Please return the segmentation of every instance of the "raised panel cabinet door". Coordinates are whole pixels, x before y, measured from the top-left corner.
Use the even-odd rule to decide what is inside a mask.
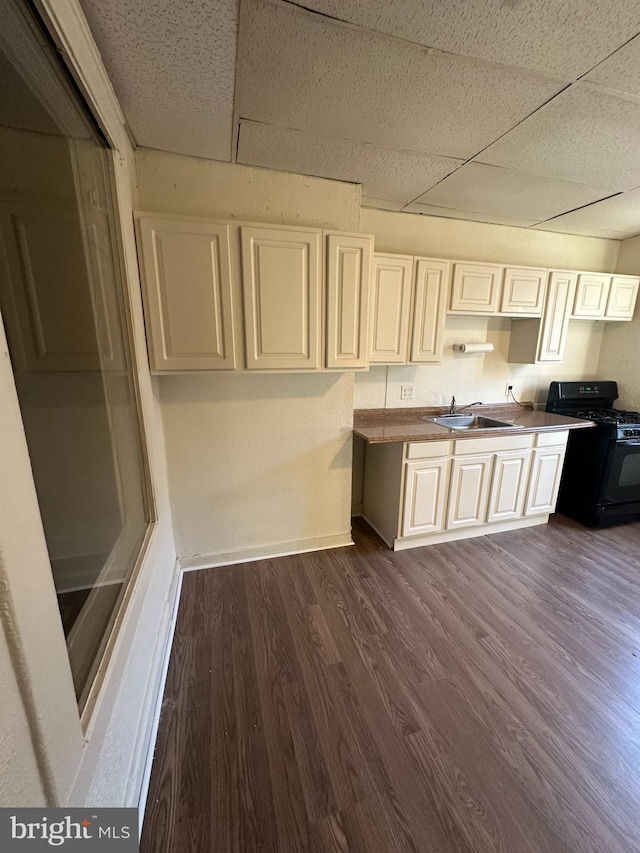
[[[569,321],[576,289],[577,273],[555,271],[550,274],[539,339],[537,361],[544,362],[560,362],[563,358]]]
[[[414,297],[413,325],[410,360],[418,363],[441,362],[442,353],[451,266],[449,262],[418,258],[416,262]]]
[[[373,263],[371,307],[370,344],[369,363],[394,364],[406,364],[408,356],[408,344],[412,288],[413,256],[374,254]]]
[[[444,530],[444,523],[450,459],[446,458],[406,463],[401,536],[407,536],[438,532]]]
[[[346,235],[329,233],[327,237],[326,254],[327,263],[326,274],[327,298],[326,338],[326,367],[347,370],[368,367],[368,335],[370,286],[373,251],[373,235]]]
[[[462,263],[455,263],[452,282],[450,308],[451,312],[466,314],[472,313],[489,314],[497,314],[499,301],[499,290],[501,278],[501,267],[497,265]]]
[[[318,230],[246,227],[241,227],[242,276],[244,301],[246,365],[249,370],[283,370],[294,369],[312,371],[321,370],[321,309],[320,248],[322,232]]]
[[[637,298],[640,281],[637,277],[621,276],[612,276],[610,289],[605,312],[605,319],[620,320],[632,320]]]
[[[452,462],[451,479],[447,515],[446,529],[454,529],[479,525],[484,523],[486,515],[492,459],[492,455],[488,455],[454,458]]]
[[[604,274],[587,274],[583,273],[578,275],[578,278],[573,311],[573,316],[595,319],[600,319],[604,318],[609,292],[611,280],[611,276]]]
[[[511,452],[500,452],[495,454],[490,494],[486,522],[490,523],[519,518],[523,515],[531,456],[530,450]]]
[[[532,462],[525,506],[525,516],[551,513],[555,511],[566,448],[564,446],[534,448],[532,452]]]
[[[232,283],[230,260],[229,227],[222,223],[151,217],[139,214],[136,218],[139,256],[151,362],[153,372],[233,369],[235,365]]]
[[[501,305],[500,309],[501,313],[514,316],[541,316],[543,307],[545,287],[547,278],[547,270],[539,268],[506,267],[504,271],[504,280]]]

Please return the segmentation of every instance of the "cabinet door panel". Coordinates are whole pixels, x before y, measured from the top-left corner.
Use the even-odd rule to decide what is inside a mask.
[[[373,264],[371,317],[371,341],[369,361],[373,363],[392,364],[407,364],[407,357],[412,283],[413,257],[375,254]]]
[[[492,458],[491,454],[481,456],[457,458],[453,458],[446,528],[453,529],[478,525],[484,523],[486,516],[490,473]]]
[[[244,297],[246,361],[248,369],[284,370],[289,369],[320,370],[320,231],[288,230],[284,229],[241,227],[243,293]]]
[[[577,274],[572,272],[551,272],[543,314],[541,334],[540,334],[537,360],[541,362],[560,362],[563,358],[569,320],[576,288]]]
[[[604,274],[579,274],[573,311],[573,316],[585,318],[600,319],[604,317],[610,286],[611,276]]]
[[[449,459],[443,458],[427,461],[406,463],[404,492],[402,536],[439,532],[444,529],[444,520],[449,467]]]
[[[483,264],[455,263],[452,284],[450,310],[455,313],[470,313],[493,314],[497,313],[498,308],[501,268],[496,265]]]
[[[450,262],[425,259],[417,259],[415,281],[415,298],[411,353],[411,361],[421,363],[440,362],[442,358],[442,350],[450,274]]]
[[[368,339],[369,299],[373,245],[373,236],[329,234],[327,238],[327,337],[326,368],[358,369],[368,367]]]
[[[147,326],[151,341],[152,368],[156,371],[233,369],[235,365],[229,239],[229,227],[223,224],[139,216],[137,226]]]
[[[544,292],[547,275],[547,269],[530,269],[507,267],[504,272],[504,282],[501,306],[501,313],[516,316],[541,316],[544,298]]]
[[[618,276],[612,276],[605,314],[605,319],[626,320],[632,320],[637,299],[640,280],[636,277]]]
[[[489,523],[518,518],[523,514],[531,455],[531,450],[516,452],[502,452],[495,455],[487,518]]]
[[[525,510],[525,516],[551,513],[555,511],[566,448],[565,446],[535,448],[532,452],[531,474],[529,480]]]

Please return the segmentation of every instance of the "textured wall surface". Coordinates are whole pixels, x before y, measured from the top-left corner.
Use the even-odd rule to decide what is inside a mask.
[[[268,553],[287,548],[287,543],[313,542],[324,537],[348,536],[351,477],[351,439],[353,396],[353,373],[333,375],[293,374],[261,375],[243,374],[159,377],[173,515],[179,557],[191,562],[250,550]],[[137,154],[140,209],[154,212],[331,227],[349,231],[358,231],[359,188],[354,185],[143,151]]]

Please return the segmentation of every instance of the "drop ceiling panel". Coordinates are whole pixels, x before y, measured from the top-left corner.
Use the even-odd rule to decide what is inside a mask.
[[[584,79],[602,86],[640,97],[640,37],[636,37],[629,42],[587,75]]]
[[[237,161],[241,163],[344,181],[362,183],[362,193],[370,197],[408,203],[422,192],[461,165],[463,161],[382,148],[355,141],[316,136],[294,130],[249,122],[241,122]]]
[[[602,189],[555,179],[542,178],[518,171],[475,163],[468,163],[432,188],[415,201],[419,203],[493,215],[505,219],[530,219],[535,222],[549,218],[592,202],[611,194]]]
[[[489,223],[493,224],[514,226],[519,227],[528,227],[535,224],[537,220],[533,219],[520,219],[513,217],[502,217],[494,215],[455,209],[418,203],[413,203],[406,206],[402,211],[408,213],[414,213],[445,218],[450,218]]]
[[[358,25],[447,51],[576,79],[623,44],[640,30],[640,17],[636,0],[616,0],[615,5],[584,0],[459,0],[405,0],[401,4],[382,0],[304,0],[300,5]]]
[[[541,75],[432,51],[348,26],[285,4],[275,4],[266,0],[252,0],[248,15],[239,102],[241,118],[342,138],[357,139],[388,147],[459,158],[469,158],[561,89],[562,82]]]
[[[80,0],[128,123],[138,144],[167,151],[229,161],[231,155],[238,7],[238,0],[182,0],[178,3],[149,0]]]
[[[640,233],[640,189],[636,189],[563,215],[546,222],[541,222],[536,225],[536,229],[583,235],[609,237],[616,239],[623,239]]]
[[[640,158],[638,154],[638,140],[640,136],[640,101],[628,96],[614,94],[587,83],[579,83],[570,87],[490,146],[476,158],[480,162],[521,170],[542,176],[607,188],[611,192],[640,187]]]
[[[361,199],[361,207],[370,208],[395,212],[401,211],[405,205],[403,202],[393,202],[386,200],[373,198],[362,196]]]

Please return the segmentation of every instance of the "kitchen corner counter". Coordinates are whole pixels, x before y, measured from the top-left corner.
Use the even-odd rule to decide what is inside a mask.
[[[371,444],[380,443],[433,441],[447,439],[461,440],[480,437],[535,433],[547,431],[582,429],[595,426],[594,422],[550,413],[512,404],[489,404],[467,408],[460,407],[460,414],[481,414],[509,422],[513,427],[466,430],[454,429],[429,422],[425,418],[446,414],[448,410],[443,408],[366,409],[354,411],[354,433]]]

